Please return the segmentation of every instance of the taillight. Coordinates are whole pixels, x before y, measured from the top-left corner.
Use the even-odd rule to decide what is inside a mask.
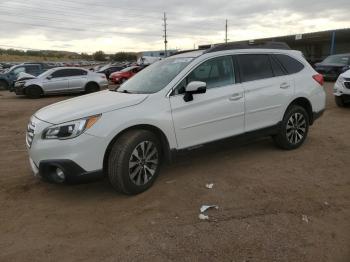
[[[317,82],[322,86],[324,85],[324,78],[322,74],[315,74],[317,75],[313,75],[313,79]]]

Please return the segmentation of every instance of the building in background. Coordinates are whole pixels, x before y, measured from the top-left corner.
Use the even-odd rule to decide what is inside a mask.
[[[291,48],[297,50],[302,51],[307,60],[312,64],[322,61],[326,57],[330,55],[335,54],[350,53],[350,28],[348,29],[341,29],[302,34],[283,36],[267,38],[259,39],[253,39],[249,40],[232,42],[233,43],[256,43],[272,41],[283,42],[287,43]],[[210,45],[203,45],[198,47],[201,49],[205,49],[210,47]]]
[[[165,51],[163,50],[159,51],[146,51],[140,52],[137,54],[138,58],[143,57],[153,57],[164,58],[165,56]],[[170,56],[178,52],[176,51],[178,50],[167,50],[167,56]]]

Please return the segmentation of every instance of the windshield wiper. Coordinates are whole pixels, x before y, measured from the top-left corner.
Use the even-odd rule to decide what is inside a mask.
[[[118,90],[118,89],[114,91],[122,93],[132,94],[133,93],[125,89],[123,90]]]

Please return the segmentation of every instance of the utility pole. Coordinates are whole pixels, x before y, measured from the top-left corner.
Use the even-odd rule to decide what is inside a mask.
[[[167,37],[167,19],[166,14],[164,11],[164,16],[163,20],[164,24],[163,23],[164,29],[164,52],[165,50],[164,55],[166,58],[167,56],[167,42],[168,44]]]
[[[227,44],[228,40],[228,21],[226,18],[225,31],[225,44]]]

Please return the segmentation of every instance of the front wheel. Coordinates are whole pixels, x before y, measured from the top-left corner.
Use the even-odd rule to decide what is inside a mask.
[[[279,133],[273,137],[275,144],[279,147],[283,149],[290,150],[295,149],[301,146],[304,142],[307,136],[309,127],[309,115],[303,107],[296,105],[291,105],[287,110],[285,114],[281,124]]]
[[[30,86],[25,89],[25,93],[27,97],[34,99],[40,98],[43,93],[42,89],[40,88],[42,87],[36,86]]]
[[[343,97],[339,96],[335,96],[335,102],[338,107],[344,107],[345,105]]]
[[[108,161],[108,178],[113,187],[118,191],[122,193],[132,195],[142,193],[152,186],[158,175],[161,162],[161,148],[160,143],[156,136],[151,132],[146,130],[134,130],[122,135],[119,139],[117,139],[111,149]]]

